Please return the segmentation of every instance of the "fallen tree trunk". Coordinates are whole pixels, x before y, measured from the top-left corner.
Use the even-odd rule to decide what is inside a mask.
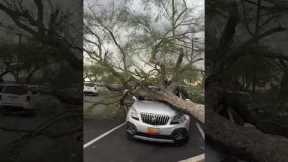
[[[233,154],[239,157],[246,157],[243,159],[252,160],[258,162],[288,162],[288,139],[283,137],[274,135],[266,134],[257,129],[253,127],[245,127],[237,125],[229,121],[221,116],[210,110],[206,108],[205,112],[208,119],[205,126],[206,127],[205,131],[207,138],[220,144],[226,148],[229,153]]]
[[[137,89],[132,93],[135,95],[142,96],[149,100],[156,100],[164,102],[169,104],[184,111],[186,111],[191,114],[191,115],[202,123],[205,123],[205,112],[204,105],[194,103],[189,100],[184,100],[178,97],[171,92],[165,90],[159,89],[141,88],[142,89]]]
[[[204,105],[197,104],[190,101],[184,100],[179,98],[172,93],[168,91],[160,89],[154,90],[146,88],[142,88],[135,91],[134,92],[135,95],[141,95],[147,99],[161,101],[167,103],[180,109],[188,112],[194,117],[203,123],[205,123],[206,131],[206,136],[211,140],[218,143],[228,149],[230,153],[236,156],[241,157],[250,161],[252,160],[256,162],[288,162],[288,139],[284,138],[284,137],[266,134],[255,128],[249,127],[245,127],[237,125],[229,121],[223,117],[211,110],[207,109],[205,111]],[[205,121],[205,112],[207,117],[206,124]]]

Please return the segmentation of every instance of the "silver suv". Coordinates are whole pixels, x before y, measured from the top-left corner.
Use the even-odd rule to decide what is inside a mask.
[[[168,105],[160,102],[153,101],[141,100],[135,98],[134,97],[135,101],[128,111],[126,119],[127,123],[126,130],[128,139],[134,139],[134,138],[143,140],[159,142],[170,143],[182,144],[187,142],[189,138],[190,119],[189,115],[177,111]]]

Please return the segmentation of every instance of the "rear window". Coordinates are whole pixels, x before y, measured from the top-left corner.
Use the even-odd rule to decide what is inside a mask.
[[[28,91],[26,87],[22,86],[7,86],[4,91],[4,93],[16,94],[19,95],[26,94]]]

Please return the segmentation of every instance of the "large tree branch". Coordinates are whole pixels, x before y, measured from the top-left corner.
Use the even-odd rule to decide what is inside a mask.
[[[222,55],[221,57],[226,54],[227,49],[229,48],[233,41],[234,36],[236,31],[236,28],[239,22],[239,15],[237,5],[236,3],[233,3],[231,6],[229,19],[228,19],[223,31],[222,34],[221,38],[220,38],[218,47],[216,53],[217,51],[218,56]]]
[[[39,31],[37,32],[44,32],[44,28],[45,29],[43,22],[44,24],[44,9],[42,0],[34,0],[34,2],[37,8],[37,23],[39,26]]]
[[[264,32],[263,33],[251,38],[243,43],[241,45],[230,52],[229,53],[227,58],[222,60],[220,64],[224,64],[225,63],[226,68],[228,68],[236,61],[241,57],[244,56],[242,52],[243,50],[244,49],[258,41],[273,34],[281,32],[288,30],[287,29],[280,26],[278,27],[272,28]]]
[[[143,88],[139,88],[132,94],[143,96],[147,99],[159,101],[167,103],[181,110],[187,111],[189,113],[198,120],[203,123],[205,122],[205,115],[207,118],[205,125],[206,129],[206,135],[209,141],[217,142],[219,144],[223,146],[228,149],[226,151],[230,153],[245,159],[250,160],[257,162],[284,162],[288,161],[288,152],[287,147],[288,143],[288,139],[280,136],[276,136],[264,133],[253,127],[245,127],[237,125],[229,121],[223,117],[211,110],[203,107],[204,105],[193,103],[193,102],[181,99],[169,92],[165,90],[159,89]]]
[[[183,60],[184,56],[184,52],[182,48],[180,48],[180,52],[178,58],[176,62],[176,64],[174,68],[174,73],[172,78],[171,80],[173,85],[173,82],[177,82],[179,78],[179,73]]]
[[[58,26],[64,21],[61,19],[59,19],[59,15],[60,11],[58,10],[52,12],[51,16],[53,21],[50,20],[48,29],[45,28],[44,23],[44,8],[42,0],[35,0],[33,1],[37,8],[37,18],[34,18],[32,14],[30,13],[28,9],[25,9],[20,1],[8,2],[4,3],[0,3],[0,10],[7,14],[14,22],[16,26],[30,34],[37,40],[42,43],[44,43],[55,48],[59,49],[59,56],[63,58],[69,62],[72,66],[78,69],[82,69],[82,62],[76,57],[72,51],[72,49],[78,49],[69,41],[65,38],[59,35],[59,30],[55,27]],[[62,18],[67,18],[66,16]],[[17,6],[19,7],[14,7]]]
[[[227,152],[243,158],[250,161],[251,160],[257,162],[284,162],[288,161],[288,150],[286,149],[288,144],[288,139],[280,136],[276,136],[264,133],[253,127],[247,127],[239,126],[231,122],[212,111],[206,108],[205,112],[207,117],[206,127],[205,131],[208,139],[220,144],[225,147]]]
[[[122,58],[123,66],[126,72],[127,70],[128,72],[127,59],[127,54],[121,46],[117,40],[113,32],[107,27],[103,26],[106,31],[108,32],[112,39],[114,43],[120,51],[122,55]]]
[[[145,88],[141,87],[134,90],[131,93],[137,96],[143,96],[145,99],[150,100],[156,100],[164,102],[169,104],[184,111],[185,111],[189,112],[192,116],[200,121],[200,122],[205,123],[205,110],[203,105],[194,103],[188,100],[183,100],[178,97],[171,92],[166,90],[161,89]]]
[[[20,21],[20,17],[24,16],[22,15],[24,14],[20,12],[12,9],[8,7],[2,3],[0,3],[0,10],[1,10],[5,13],[12,19],[15,24],[24,30],[33,35],[37,34],[36,33],[32,28],[25,24]]]
[[[287,3],[284,2],[286,1],[276,0],[265,0],[266,4],[269,3],[270,3],[269,5],[265,5],[261,4],[259,7],[261,8],[259,9],[262,9],[266,11],[275,12],[275,11],[278,12],[288,11],[288,7]],[[256,2],[252,0],[244,0],[248,3],[252,5],[258,6],[256,5],[258,5],[257,2]]]

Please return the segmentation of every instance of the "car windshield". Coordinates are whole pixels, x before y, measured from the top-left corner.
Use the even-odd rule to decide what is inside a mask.
[[[23,86],[7,86],[4,91],[4,93],[15,94],[19,95],[26,94],[28,90]]]

